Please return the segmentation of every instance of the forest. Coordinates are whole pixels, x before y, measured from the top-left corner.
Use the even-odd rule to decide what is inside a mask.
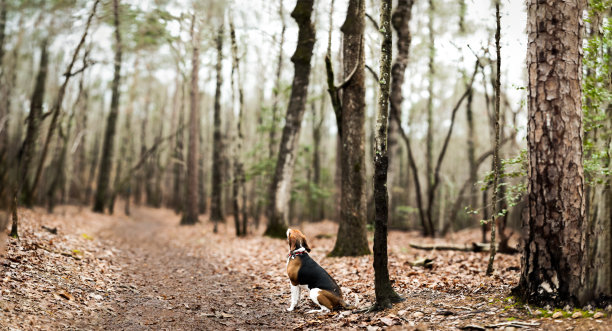
[[[271,329],[547,330],[551,329],[612,330],[612,0],[206,0],[0,0],[0,329],[156,330]]]

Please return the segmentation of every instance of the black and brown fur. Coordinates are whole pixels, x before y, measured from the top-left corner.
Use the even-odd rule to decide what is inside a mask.
[[[345,309],[353,309],[343,299],[342,293],[340,288],[336,282],[319,264],[306,253],[311,251],[306,238],[301,231],[294,229],[290,229],[287,234],[290,251],[290,255],[287,267],[287,273],[292,285],[296,286],[303,285],[307,285],[310,290],[319,289],[317,300],[319,304],[324,306],[330,310]],[[306,251],[301,254],[293,255],[293,252],[303,247]]]

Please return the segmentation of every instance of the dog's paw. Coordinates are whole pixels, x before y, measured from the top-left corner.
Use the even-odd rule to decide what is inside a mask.
[[[287,308],[287,311],[293,311],[294,309],[294,307],[291,307]]]

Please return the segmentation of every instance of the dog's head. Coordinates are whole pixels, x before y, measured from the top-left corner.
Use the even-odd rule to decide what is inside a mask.
[[[300,231],[296,229],[288,229],[287,232],[287,239],[289,246],[290,251],[293,251],[300,248],[303,248],[308,252],[312,251],[311,250],[307,242],[307,240],[304,234]]]

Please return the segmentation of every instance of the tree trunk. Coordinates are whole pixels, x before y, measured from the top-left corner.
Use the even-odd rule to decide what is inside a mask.
[[[4,73],[3,68],[4,46],[5,39],[6,33],[7,9],[7,4],[8,0],[0,0],[0,70],[1,68]]]
[[[207,196],[205,174],[204,169],[205,171],[205,165],[204,158],[200,157],[198,161],[198,176],[200,180],[198,188],[199,196],[199,200],[198,204],[199,214],[205,214],[207,210]],[[200,154],[205,155],[203,135],[202,129],[200,129],[198,135],[199,133]]]
[[[198,32],[195,31],[196,19],[195,13],[192,17],[191,28],[192,45],[193,49],[192,60],[192,74],[191,79],[190,102],[189,135],[189,142],[187,158],[186,192],[185,207],[180,223],[182,225],[192,225],[198,222],[199,209],[198,208],[198,176],[199,128],[200,120],[198,104],[198,96],[199,90],[198,83],[199,61],[199,39]]]
[[[28,178],[29,170],[34,160],[33,160],[43,114],[43,105],[45,93],[45,86],[48,67],[48,54],[47,45],[48,39],[43,39],[41,46],[41,52],[40,63],[30,104],[30,110],[27,121],[27,127],[26,136],[19,153],[19,183],[17,189],[17,196],[21,193],[22,189],[28,192],[29,188]],[[26,205],[31,207],[32,199],[23,199]],[[27,192],[23,195],[28,196]]]
[[[426,165],[427,191],[430,196],[433,191],[432,188],[434,179],[433,178],[433,87],[435,71],[435,46],[433,26],[434,13],[435,9],[434,4],[434,0],[428,0],[428,33],[429,39],[428,66],[429,70],[428,75],[428,89],[427,112],[426,154]],[[433,218],[431,205],[433,205],[430,200],[428,200],[427,217],[427,221],[429,228],[427,231],[429,236],[434,236]]]
[[[467,149],[469,172],[469,177],[468,182],[470,187],[469,194],[469,204],[471,209],[476,210],[478,202],[477,203],[478,194],[476,186],[478,178],[477,167],[475,155],[475,138],[474,123],[472,103],[473,101],[473,89],[470,89],[467,100],[466,111],[467,127],[468,125]],[[478,224],[478,214],[470,214],[474,224]],[[450,216],[453,221],[456,217],[457,208],[453,208]],[[486,231],[482,231],[482,243],[486,242]]]
[[[217,232],[217,223],[224,220],[222,204],[223,160],[223,146],[221,130],[221,104],[220,106],[222,79],[223,45],[224,23],[222,22],[219,27],[216,41],[217,51],[216,76],[216,85],[214,101],[213,130],[213,145],[211,187],[211,212],[210,219],[215,223],[213,232]]]
[[[557,2],[528,0],[528,39],[527,63],[529,76],[528,117],[528,196],[527,217],[524,221],[525,238],[520,281],[517,292],[526,302],[541,305],[548,302],[559,306],[567,302],[583,305],[597,297],[590,284],[585,282],[588,274],[595,271],[591,266],[584,263],[587,255],[585,248],[585,213],[584,178],[582,160],[582,109],[581,105],[582,47],[582,17],[586,4],[584,0],[569,1],[560,6]]]
[[[184,166],[183,161],[184,127],[185,123],[184,119],[185,113],[184,109],[185,107],[185,93],[184,82],[177,79],[177,90],[180,90],[180,103],[176,136],[176,143],[174,149],[174,156],[175,160],[174,169],[173,198],[173,207],[176,214],[180,213],[183,209],[182,202],[183,204],[183,196],[184,190],[181,190],[183,180]]]
[[[301,124],[307,99],[310,73],[310,65],[315,39],[315,31],[314,26],[311,22],[311,17],[313,10],[314,0],[297,1],[296,6],[291,15],[297,22],[299,30],[296,50],[291,59],[294,64],[294,76],[290,98],[278,154],[274,177],[270,187],[268,211],[268,224],[264,235],[285,239],[288,221],[288,204],[291,194],[291,184],[296,156],[295,149],[298,143]]]
[[[58,147],[61,142],[61,147],[58,148],[59,151],[56,155],[56,159],[53,163],[55,164],[55,176],[52,181],[47,192],[47,212],[52,213],[55,207],[56,197],[55,197],[57,189],[64,185],[61,184],[66,180],[66,162],[68,146],[69,143],[72,125],[72,120],[74,115],[74,111],[68,120],[66,133],[63,133],[61,126],[59,129],[60,133],[58,137]]]
[[[107,121],[107,125],[105,133],[98,177],[98,181],[93,210],[94,212],[103,213],[108,200],[110,191],[109,185],[113,159],[113,150],[117,120],[118,116],[120,91],[119,89],[120,79],[120,74],[122,62],[122,47],[120,30],[119,11],[119,0],[113,0],[113,10],[115,30],[115,43],[114,76],[112,84],[112,92],[110,110]]]
[[[410,24],[414,0],[399,0],[396,8],[391,18],[391,22],[393,27],[397,33],[397,53],[391,69],[390,106],[391,117],[398,116],[401,120],[401,107],[403,102],[402,87],[404,83],[405,74],[405,70],[408,63],[411,40]],[[389,221],[392,224],[397,221],[395,211],[397,206],[406,202],[399,200],[400,196],[394,194],[394,183],[402,170],[400,164],[400,148],[397,142],[398,134],[399,136],[398,127],[399,123],[389,118],[388,147],[389,169],[387,182],[390,189],[389,195],[389,207],[391,211],[391,217]]]
[[[366,225],[367,204],[366,200],[365,155],[365,86],[364,82],[365,74],[365,59],[363,39],[365,24],[365,0],[349,0],[346,19],[341,28],[343,35],[343,51],[344,77],[350,77],[342,93],[341,139],[342,143],[341,157],[342,161],[341,216],[337,239],[331,256],[356,256],[370,254],[367,238]]]
[[[276,72],[275,84],[273,92],[273,102],[271,110],[272,112],[269,133],[269,158],[271,159],[277,154],[277,145],[276,136],[278,121],[278,109],[279,95],[282,89],[281,82],[281,77],[283,65],[283,49],[286,29],[286,25],[284,17],[283,0],[279,0],[280,7],[279,8],[279,14],[282,26],[281,29],[281,33],[279,45],[279,51]]]
[[[45,142],[42,149],[38,167],[31,186],[27,190],[27,195],[25,198],[27,205],[32,205],[33,201],[44,165],[50,142],[54,134],[58,119],[60,114],[65,93],[69,80],[73,76],[72,69],[76,61],[81,48],[85,42],[92,21],[95,15],[99,0],[94,2],[92,10],[89,16],[82,36],[73,53],[72,60],[68,65],[64,74],[64,81],[60,87],[54,103],[50,111],[52,116]]]
[[[232,53],[232,60],[233,64],[232,73],[236,73],[236,84],[238,91],[238,105],[239,107],[237,123],[236,142],[234,154],[234,165],[233,194],[234,214],[236,225],[236,232],[237,236],[246,236],[247,232],[246,197],[245,177],[243,166],[242,157],[243,131],[244,103],[243,88],[242,90],[238,53],[238,49],[233,21],[230,15],[230,33]]]
[[[495,0],[496,18],[496,31],[495,35],[496,45],[496,77],[494,86],[495,90],[495,121],[494,125],[495,135],[493,159],[494,176],[493,181],[492,207],[493,209],[491,221],[491,249],[487,268],[486,272],[487,276],[491,276],[493,272],[493,265],[496,252],[496,222],[498,210],[498,206],[497,203],[499,191],[497,186],[500,175],[500,170],[501,166],[499,157],[500,141],[500,77],[501,72],[500,67],[501,63],[500,48],[500,0]],[[503,232],[504,228],[502,226],[501,231]]]
[[[313,183],[317,189],[321,189],[321,151],[320,153],[323,126],[324,120],[324,110],[325,98],[321,98],[319,115],[316,112],[314,101],[312,105],[313,117],[312,129],[313,143],[312,169],[313,173]],[[314,201],[311,205],[311,220],[315,223],[324,219],[324,202],[322,198],[317,195],[314,199],[311,194],[310,197]]]
[[[380,86],[378,102],[375,135],[374,172],[375,228],[373,250],[373,264],[375,275],[375,294],[376,300],[373,309],[380,310],[392,307],[392,303],[401,301],[401,297],[393,290],[389,276],[388,265],[387,239],[388,231],[388,202],[387,179],[388,158],[387,151],[387,131],[389,119],[389,95],[391,76],[392,42],[391,17],[392,0],[382,0],[381,4],[380,25],[383,36],[381,50],[379,82]]]

